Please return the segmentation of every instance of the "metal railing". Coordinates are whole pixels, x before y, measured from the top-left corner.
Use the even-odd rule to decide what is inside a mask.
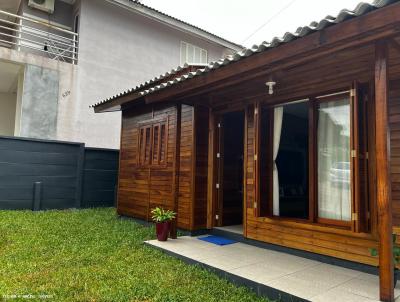
[[[11,48],[21,51],[25,50],[39,55],[49,57],[49,58],[74,64],[76,64],[78,59],[78,34],[76,33],[51,24],[34,19],[29,17],[16,15],[2,10],[0,10],[0,46]]]

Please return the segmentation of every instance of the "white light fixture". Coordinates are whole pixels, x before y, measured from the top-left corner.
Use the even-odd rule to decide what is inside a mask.
[[[276,82],[271,80],[269,82],[268,80],[265,84],[268,88],[268,92],[271,96],[274,92],[274,90],[273,89],[276,84]]]

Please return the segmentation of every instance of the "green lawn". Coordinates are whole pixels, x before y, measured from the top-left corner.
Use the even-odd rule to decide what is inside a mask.
[[[198,267],[185,264],[143,244],[144,240],[154,238],[154,229],[140,225],[129,219],[121,219],[117,217],[113,208],[101,209],[54,211],[41,212],[21,211],[0,211],[0,301],[158,301],[188,301],[192,302],[223,301],[266,301],[242,287],[237,287],[209,272]],[[15,299],[12,295],[21,297]]]

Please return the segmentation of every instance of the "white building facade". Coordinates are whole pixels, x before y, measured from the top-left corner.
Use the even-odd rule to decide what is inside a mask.
[[[92,147],[119,148],[120,113],[95,114],[88,106],[152,78],[183,63],[206,64],[240,49],[240,46],[134,1],[122,0],[52,0],[38,1],[32,0],[10,1],[7,6],[7,0],[0,3],[0,135],[29,137],[83,142]],[[55,9],[52,11],[39,6],[43,4]]]

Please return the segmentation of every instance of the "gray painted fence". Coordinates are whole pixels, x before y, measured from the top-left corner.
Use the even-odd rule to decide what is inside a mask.
[[[115,201],[115,192],[117,181],[119,152],[117,150],[86,148],[84,144],[76,143],[9,137],[0,137],[0,209],[59,209],[104,206],[113,206]]]
[[[116,190],[118,173],[119,159],[119,152],[116,150],[105,149],[85,148],[84,168],[83,179],[82,207],[91,207],[110,206],[114,205],[116,198]]]

